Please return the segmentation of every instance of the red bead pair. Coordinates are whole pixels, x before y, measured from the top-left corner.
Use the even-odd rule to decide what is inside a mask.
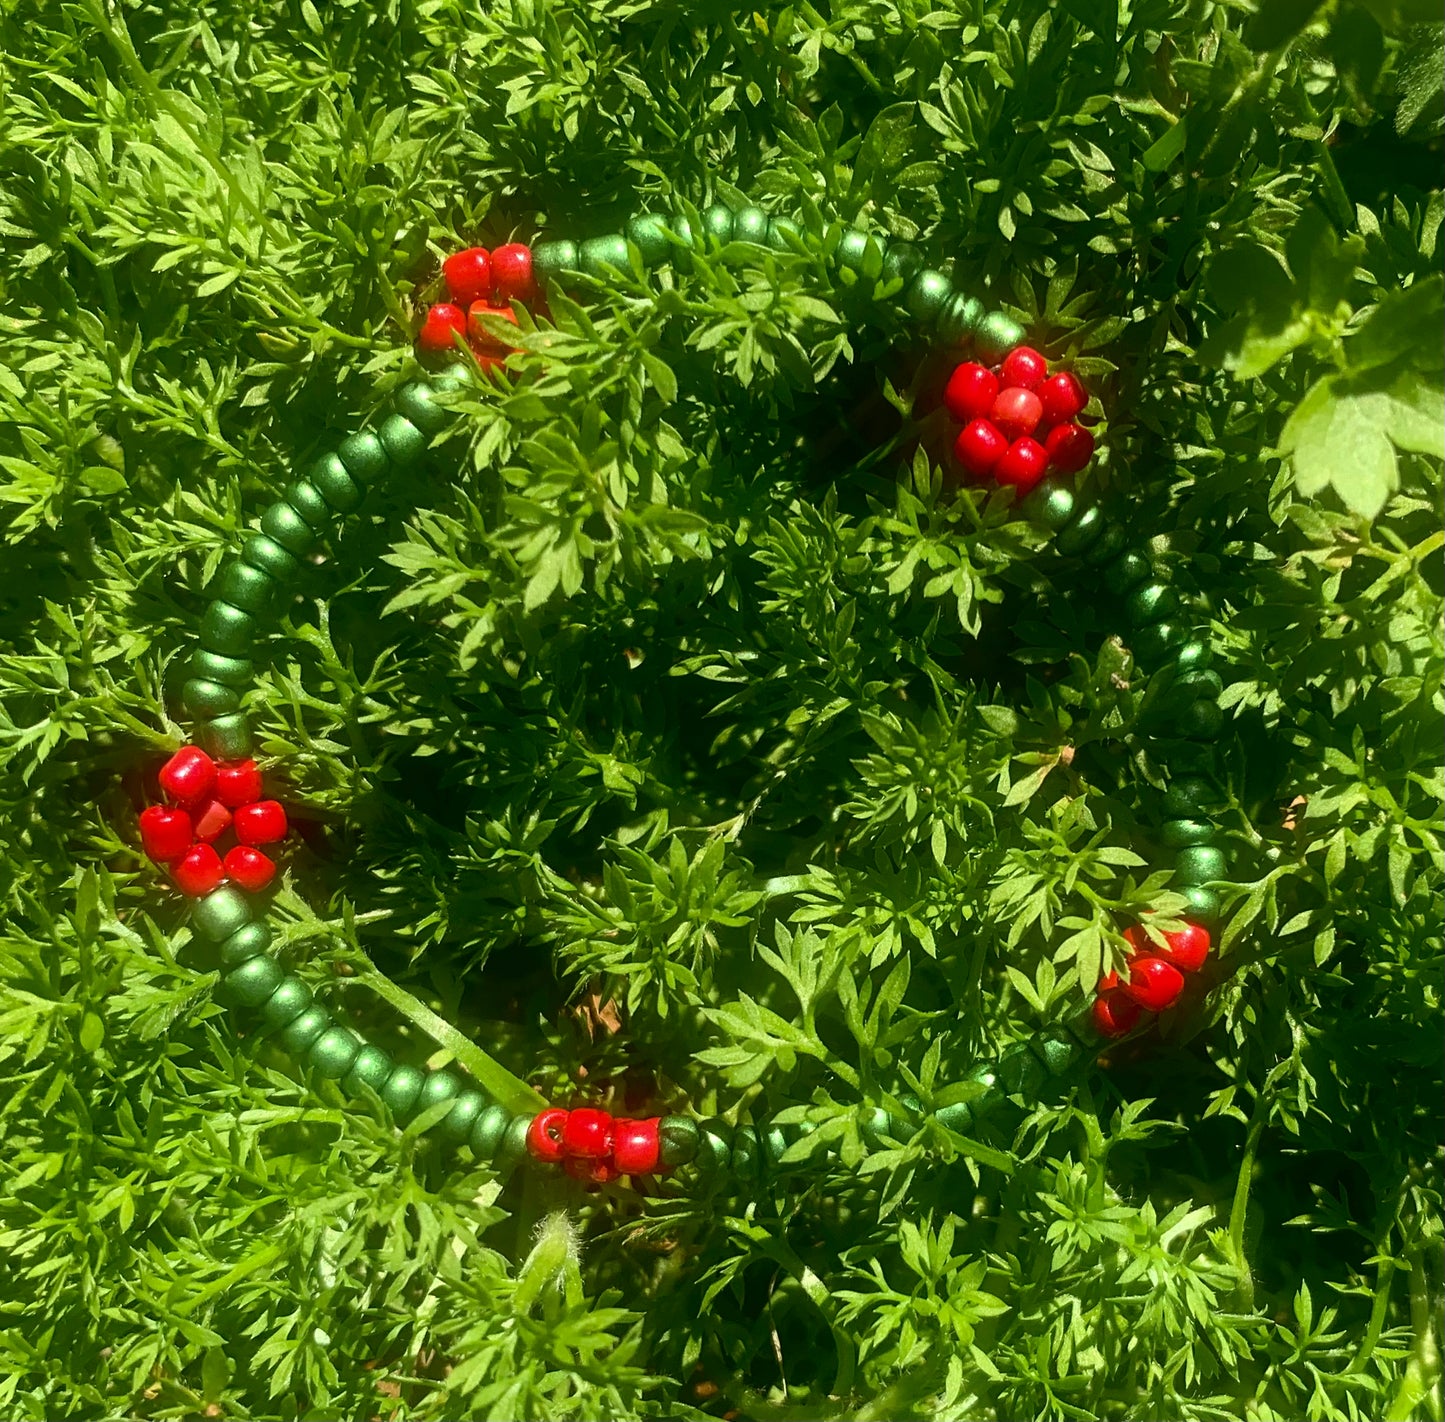
[[[593,1108],[564,1109],[550,1107],[537,1114],[528,1129],[527,1144],[530,1154],[539,1161],[558,1163],[575,1178],[598,1185],[623,1176],[657,1172],[660,1159],[659,1118],[633,1119],[612,1117],[609,1113]]]
[[[1113,971],[1100,980],[1092,1013],[1095,1026],[1105,1036],[1120,1037],[1133,1029],[1143,1011],[1160,1012],[1173,1006],[1185,987],[1184,974],[1197,971],[1206,960],[1211,943],[1209,932],[1199,924],[1187,923],[1183,929],[1165,935],[1163,944],[1153,943],[1140,925],[1131,925],[1123,934],[1132,951],[1128,961],[1129,980],[1123,983]]]
[[[968,474],[980,478],[991,476],[999,483],[1014,486],[1024,495],[1049,472],[1076,473],[1088,463],[1094,452],[1094,437],[1074,420],[1087,405],[1088,395],[1076,377],[1064,370],[1049,376],[1046,359],[1030,347],[1016,347],[995,371],[973,361],[958,365],[950,377],[943,398],[950,415],[964,427],[955,440],[954,455]]]
[[[252,759],[219,766],[198,747],[182,747],[159,772],[161,788],[173,805],[148,807],[138,817],[142,846],[148,857],[169,867],[179,888],[189,896],[204,896],[228,880],[251,892],[261,892],[273,879],[277,865],[257,847],[281,840],[287,832],[287,813],[278,801],[261,799],[261,774]],[[221,856],[214,844],[229,830],[237,842]]]
[[[518,322],[511,303],[515,300],[525,302],[535,295],[531,249],[523,243],[509,243],[490,252],[478,246],[453,254],[442,265],[450,300],[432,305],[417,339],[421,351],[432,354],[454,354],[458,337],[465,338],[479,361],[485,365],[499,363],[511,347],[487,329],[482,318],[489,316],[514,324]]]

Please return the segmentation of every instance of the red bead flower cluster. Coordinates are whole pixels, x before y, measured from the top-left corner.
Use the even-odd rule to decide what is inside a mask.
[[[458,337],[465,338],[481,365],[499,364],[510,347],[486,329],[481,318],[491,316],[516,324],[512,301],[528,302],[535,294],[531,248],[522,243],[509,243],[490,251],[476,246],[451,255],[442,266],[449,299],[432,305],[416,341],[421,352],[429,354],[454,354]]]
[[[1203,926],[1187,922],[1183,929],[1165,935],[1163,944],[1152,943],[1141,926],[1133,925],[1123,933],[1132,950],[1127,964],[1129,979],[1123,982],[1113,971],[1100,980],[1092,1012],[1094,1026],[1105,1036],[1120,1037],[1133,1030],[1143,1011],[1160,1012],[1174,1006],[1185,985],[1184,974],[1197,971],[1205,962],[1211,945],[1210,935]]]
[[[976,478],[990,477],[1025,494],[1049,472],[1074,473],[1086,467],[1094,452],[1094,436],[1075,420],[1087,405],[1088,395],[1076,377],[1065,370],[1049,375],[1046,359],[1031,347],[1019,346],[1009,353],[998,368],[991,369],[972,361],[956,366],[944,391],[944,403],[953,419],[964,426],[954,442],[954,455],[965,471]]]
[[[258,847],[280,841],[287,832],[287,814],[279,801],[262,799],[262,776],[252,759],[218,765],[201,748],[186,746],[177,751],[160,771],[160,786],[172,805],[147,807],[138,817],[142,846],[149,858],[168,867],[178,887],[189,896],[202,897],[228,881],[250,892],[261,892],[273,879],[277,865]],[[236,841],[222,854],[216,845],[229,833]]]
[[[528,1128],[527,1145],[530,1154],[539,1161],[558,1163],[574,1178],[596,1184],[606,1183],[622,1175],[656,1173],[660,1168],[659,1118],[637,1119],[615,1118],[605,1111],[591,1108],[572,1109],[548,1108],[537,1114]]]

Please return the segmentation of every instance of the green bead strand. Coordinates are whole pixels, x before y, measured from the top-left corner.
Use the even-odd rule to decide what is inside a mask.
[[[284,1048],[294,1056],[300,1056],[307,1051],[317,1039],[333,1025],[331,1014],[321,1006],[312,1006],[305,1010],[291,1021],[282,1031],[279,1039]]]
[[[270,576],[283,586],[290,583],[299,576],[303,568],[300,558],[267,534],[256,534],[249,537],[242,546],[241,556],[244,562]]]
[[[190,669],[195,678],[221,683],[234,688],[246,688],[254,678],[255,668],[252,659],[232,657],[198,648],[190,658]]]
[[[1026,515],[1031,519],[1056,532],[1066,526],[1073,517],[1075,509],[1075,494],[1069,486],[1045,478],[1029,495],[1023,507]]]
[[[223,885],[198,900],[192,909],[191,924],[196,934],[207,941],[218,943],[229,938],[252,920],[251,906],[246,896],[234,887]]]
[[[783,1128],[775,1124],[767,1124],[758,1128],[757,1132],[761,1150],[761,1162],[767,1170],[772,1171],[783,1168],[782,1158],[791,1143],[787,1134]]]
[[[1099,505],[1093,505],[1078,514],[1056,537],[1055,544],[1059,552],[1067,556],[1076,556],[1084,552],[1102,533],[1107,522]]]
[[[1147,667],[1160,664],[1187,635],[1187,629],[1181,624],[1168,621],[1149,624],[1132,635],[1129,644],[1136,660]]]
[[[890,241],[884,257],[882,277],[888,281],[901,281],[907,285],[923,265],[923,257],[918,247],[908,241]]]
[[[727,1137],[711,1126],[700,1127],[699,1146],[695,1159],[699,1172],[709,1179],[727,1171],[730,1164],[730,1150]]]
[[[377,434],[371,431],[362,431],[347,437],[337,448],[336,455],[346,471],[364,490],[387,474],[391,461]]]
[[[249,653],[258,629],[254,615],[223,601],[217,600],[210,603],[202,617],[199,633],[200,644],[208,650],[231,656],[244,656]]]
[[[870,1110],[860,1123],[860,1134],[867,1145],[874,1150],[883,1148],[885,1140],[892,1135],[892,1120],[887,1110],[882,1107],[875,1107]]]
[[[485,1098],[476,1090],[463,1090],[452,1099],[451,1109],[435,1129],[440,1138],[459,1144],[469,1140],[475,1123],[487,1104]]]
[[[1223,903],[1222,897],[1218,891],[1198,885],[1183,886],[1182,892],[1185,899],[1189,916],[1207,926],[1217,923],[1222,911]]]
[[[953,295],[952,288],[947,278],[935,270],[923,269],[916,273],[906,291],[905,303],[910,316],[926,327],[930,327],[938,320]]]
[[[1123,597],[1140,584],[1153,576],[1153,566],[1151,560],[1140,552],[1132,550],[1123,553],[1108,567],[1104,575],[1104,584],[1108,591],[1116,596]]]
[[[732,240],[761,246],[766,245],[769,227],[768,215],[760,208],[755,206],[747,206],[738,211],[734,216]]]
[[[1030,1046],[1050,1076],[1061,1076],[1074,1068],[1085,1054],[1085,1049],[1076,1037],[1061,1027],[1045,1033],[1031,1041]]]
[[[426,381],[413,381],[402,387],[395,396],[395,410],[429,437],[439,433],[453,422],[453,413],[438,404],[434,387]]]
[[[1215,700],[1200,698],[1178,714],[1175,724],[1176,733],[1185,739],[1205,741],[1216,739],[1224,727],[1224,713]]]
[[[282,499],[274,503],[264,512],[260,521],[260,527],[262,532],[298,560],[312,554],[319,542],[319,534],[305,519],[302,514]]]
[[[347,1029],[333,1026],[321,1034],[311,1045],[307,1054],[308,1063],[313,1072],[325,1079],[339,1080],[347,1074],[361,1049],[361,1043],[355,1035]]]
[[[223,978],[221,985],[226,997],[241,1006],[259,1007],[283,981],[285,974],[278,964],[268,956],[258,955],[242,963]]]
[[[732,211],[721,203],[715,203],[709,207],[703,215],[703,225],[705,232],[720,245],[725,245],[732,240],[734,229],[734,217]]]
[[[274,1031],[282,1030],[304,1011],[313,1005],[314,997],[311,991],[302,980],[294,975],[288,974],[266,1002],[260,1012],[261,1023],[264,1028]]]
[[[481,1159],[490,1160],[498,1153],[512,1120],[511,1114],[499,1105],[491,1104],[480,1111],[472,1125],[469,1143],[474,1153]]]
[[[228,971],[253,958],[268,951],[272,941],[271,931],[265,924],[251,921],[226,938],[220,947],[219,958],[223,969]]]
[[[766,245],[774,250],[785,253],[794,251],[796,245],[804,241],[803,229],[796,221],[784,216],[775,216],[769,219],[766,241]]]
[[[972,1126],[974,1117],[973,1106],[969,1101],[959,1101],[939,1109],[934,1114],[935,1119],[947,1129],[962,1134],[967,1134]]]
[[[464,1084],[459,1076],[450,1070],[443,1069],[428,1072],[420,1091],[417,1107],[418,1114],[437,1104],[457,1098],[463,1090]]]
[[[429,447],[429,440],[420,430],[402,415],[392,414],[383,421],[378,431],[378,437],[392,464],[403,470],[415,465],[426,453]]]
[[[242,760],[250,754],[253,744],[253,739],[249,721],[244,713],[234,712],[198,724],[197,737],[200,747],[215,759],[223,761]]]
[[[535,243],[532,247],[532,259],[534,275],[541,281],[561,281],[566,276],[579,270],[579,253],[577,243],[566,238]]]
[[[1223,879],[1227,872],[1227,862],[1223,851],[1213,846],[1197,845],[1180,850],[1175,859],[1174,873],[1176,881],[1185,886],[1194,886]]]
[[[701,1145],[701,1132],[696,1122],[689,1118],[678,1116],[663,1116],[659,1123],[660,1163],[669,1169],[687,1163],[697,1158]]]
[[[999,1078],[1008,1096],[1019,1096],[1029,1099],[1034,1097],[1046,1079],[1047,1070],[1027,1043],[1018,1043],[1005,1052],[999,1063]]]
[[[182,703],[188,715],[198,720],[207,720],[238,710],[241,704],[240,695],[236,689],[218,682],[194,678],[186,681],[182,689]]]
[[[318,460],[309,473],[309,480],[333,512],[344,515],[356,510],[364,500],[364,489],[353,479],[339,455],[331,452]]]
[[[1126,615],[1131,625],[1136,628],[1164,621],[1173,615],[1179,608],[1180,602],[1178,595],[1172,587],[1158,582],[1147,582],[1131,594],[1126,602]]]
[[[978,352],[988,361],[997,361],[1025,341],[1026,334],[1019,324],[999,311],[985,315],[978,324],[975,335]]]
[[[1212,843],[1217,835],[1217,828],[1211,821],[1189,818],[1165,820],[1160,829],[1160,842],[1165,848],[1180,849],[1196,845],[1207,845]]]
[[[494,1169],[505,1178],[528,1158],[527,1139],[530,1122],[527,1116],[517,1116],[508,1125],[494,1159]]]
[[[212,597],[257,616],[267,615],[274,606],[279,588],[277,581],[268,573],[241,560],[232,560],[226,566],[211,592]]]
[[[585,275],[595,278],[602,278],[612,269],[625,273],[630,269],[626,238],[621,235],[611,234],[586,239],[579,246],[580,268]]]
[[[865,231],[857,229],[848,229],[842,234],[835,255],[840,267],[862,274],[870,241],[870,235]]]
[[[973,335],[984,314],[983,303],[976,298],[957,292],[949,301],[938,317],[936,328],[940,340],[947,345],[962,345]]]
[[[284,491],[285,502],[298,513],[309,526],[319,535],[325,535],[333,525],[335,518],[334,512],[315,487],[306,479],[297,479],[290,483]]]
[[[404,1116],[410,1112],[420,1094],[425,1079],[421,1071],[408,1065],[398,1065],[391,1073],[379,1093],[384,1103],[399,1117]]]
[[[743,1181],[750,1181],[761,1173],[762,1155],[761,1146],[755,1129],[749,1125],[742,1125],[734,1130],[730,1144],[729,1165],[733,1173]]]
[[[1213,659],[1213,650],[1207,642],[1198,638],[1193,638],[1180,645],[1175,655],[1175,666],[1180,673],[1206,669],[1211,666]]]
[[[985,1089],[981,1094],[972,1098],[969,1102],[974,1118],[979,1119],[991,1112],[1005,1097],[1000,1085],[998,1071],[990,1064],[981,1064],[971,1069],[965,1076],[965,1082],[981,1084]]]
[[[390,1055],[383,1050],[371,1045],[363,1045],[342,1082],[343,1089],[352,1095],[359,1095],[363,1086],[379,1094],[393,1070],[394,1064]]]
[[[1083,557],[1083,561],[1086,567],[1093,569],[1101,568],[1112,561],[1128,542],[1128,535],[1123,527],[1116,523],[1110,523],[1092,547],[1087,550]]]
[[[1165,814],[1171,818],[1184,818],[1199,817],[1222,803],[1223,795],[1212,781],[1199,776],[1182,776],[1171,781],[1163,797],[1162,807]]]

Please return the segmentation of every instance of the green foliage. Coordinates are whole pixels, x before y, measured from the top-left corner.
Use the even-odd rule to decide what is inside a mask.
[[[629,3],[2,3],[0,105],[0,1075],[0,1412],[9,1417],[1395,1418],[1441,1417],[1442,536],[1439,13],[1412,0],[1259,4],[1015,0],[949,8],[851,3],[751,11]],[[796,215],[808,235],[793,251],[701,251],[678,273],[624,272],[525,324],[513,374],[455,400],[461,432],[420,475],[378,492],[292,604],[250,707],[299,833],[276,900],[285,957],[318,993],[410,1061],[446,1060],[393,1006],[432,1009],[545,1094],[810,1123],[791,1178],[738,1193],[585,1194],[565,1177],[498,1179],[298,1070],[213,1000],[216,966],[134,847],[145,776],[183,733],[169,715],[208,582],[261,506],[412,371],[408,344],[445,252],[467,242],[616,232],[635,210],[724,199]],[[1079,1006],[1137,913],[1181,908],[1155,844],[1162,771],[1143,737],[1160,699],[1113,640],[1119,608],[1080,591],[1005,495],[948,492],[927,455],[931,371],[876,263],[839,274],[823,255],[849,222],[912,241],[1082,373],[1110,416],[1090,484],[1142,534],[1209,622],[1226,686],[1230,886],[1218,971],[1156,1034],[964,1138],[931,1119],[912,1139],[868,1139],[875,1108],[971,1099],[970,1068]]]

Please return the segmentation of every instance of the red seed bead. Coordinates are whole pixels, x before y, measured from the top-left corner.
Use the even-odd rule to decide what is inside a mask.
[[[242,844],[256,846],[268,844],[281,840],[287,832],[287,817],[283,806],[274,799],[261,801],[240,807],[235,811],[233,820],[236,836]]]
[[[1008,441],[991,423],[983,419],[975,419],[960,432],[954,443],[954,456],[970,475],[981,478],[990,473],[1008,448]]]
[[[572,1177],[588,1184],[598,1185],[608,1183],[614,1180],[622,1173],[611,1159],[594,1159],[579,1157],[569,1157],[563,1161],[563,1169]]]
[[[233,809],[259,800],[262,792],[262,776],[253,760],[247,760],[219,766],[216,771],[215,794],[222,804]]]
[[[193,842],[193,829],[190,817],[184,809],[152,805],[140,813],[139,822],[142,847],[147,856],[158,863],[166,863],[183,855]]]
[[[1032,435],[1037,428],[1042,417],[1042,403],[1037,395],[1019,386],[1009,386],[1002,389],[996,397],[989,413],[990,421],[1011,441]]]
[[[443,275],[452,301],[464,310],[474,302],[487,299],[492,291],[493,279],[491,254],[485,248],[473,247],[449,256],[443,263]]]
[[[563,1148],[567,1156],[589,1159],[603,1159],[612,1153],[613,1118],[607,1112],[590,1108],[578,1108],[569,1113],[563,1136]]]
[[[547,1162],[557,1162],[563,1159],[563,1137],[569,1114],[566,1110],[559,1108],[547,1108],[537,1114],[529,1126],[526,1139],[528,1151],[537,1160]]]
[[[492,298],[498,305],[505,305],[514,299],[526,302],[535,292],[531,248],[523,243],[509,243],[495,249],[491,254]]]
[[[247,891],[257,893],[265,889],[275,876],[277,865],[261,850],[249,846],[238,845],[229,849],[222,862],[226,877]]]
[[[210,756],[198,748],[187,746],[177,751],[160,770],[160,786],[169,798],[183,803],[192,803],[207,795],[214,786],[216,767]]]
[[[1008,448],[993,470],[994,477],[999,484],[1015,487],[1021,495],[1030,491],[1046,474],[1048,466],[1048,457],[1044,447],[1032,438],[1026,436],[1015,440]]]
[[[1068,473],[1078,472],[1088,464],[1094,453],[1095,443],[1092,433],[1075,423],[1057,425],[1049,431],[1044,442],[1051,467],[1061,472]]]
[[[483,315],[498,317],[514,325],[518,324],[516,315],[510,306],[497,307],[479,300],[471,305],[468,323],[469,340],[474,351],[479,354],[487,352],[505,352],[516,348],[490,333],[478,318]]]
[[[1183,990],[1184,978],[1178,969],[1158,956],[1142,954],[1129,962],[1130,978],[1122,987],[1122,992],[1143,1008],[1156,1013],[1172,1006]]]
[[[1166,948],[1156,948],[1156,954],[1172,964],[1182,972],[1195,972],[1204,965],[1211,946],[1211,937],[1207,929],[1200,925],[1188,922],[1183,929],[1165,935]]]
[[[1005,357],[1001,368],[1004,385],[1020,387],[1033,392],[1043,380],[1047,372],[1047,361],[1038,351],[1026,346],[1016,348]]]
[[[961,424],[987,416],[999,392],[999,381],[986,367],[974,362],[967,362],[957,366],[952,373],[944,392],[944,403],[951,416]]]
[[[1103,1035],[1109,1037],[1121,1037],[1133,1030],[1143,1012],[1140,1006],[1122,993],[1115,993],[1098,997],[1092,1006],[1092,1020],[1097,1030]]]
[[[422,351],[433,354],[447,354],[456,351],[456,336],[466,332],[466,317],[462,307],[449,303],[437,303],[430,308],[417,338],[417,344]]]
[[[660,1157],[659,1118],[637,1119],[621,1119],[616,1121],[612,1157],[619,1172],[623,1174],[651,1173],[657,1169]]]
[[[232,811],[217,798],[211,798],[195,810],[194,825],[194,836],[197,841],[209,844],[219,838],[231,824],[233,818]]]
[[[195,844],[175,863],[172,871],[177,884],[183,893],[193,897],[202,897],[220,886],[224,877],[222,861],[214,848],[208,844]]]
[[[1046,423],[1052,425],[1070,421],[1083,411],[1087,404],[1087,394],[1078,379],[1069,372],[1057,372],[1036,388],[1043,407],[1043,418]]]
[[[1120,986],[1120,981],[1117,973],[1112,971],[1099,980],[1097,990],[1101,996],[1115,992]]]

